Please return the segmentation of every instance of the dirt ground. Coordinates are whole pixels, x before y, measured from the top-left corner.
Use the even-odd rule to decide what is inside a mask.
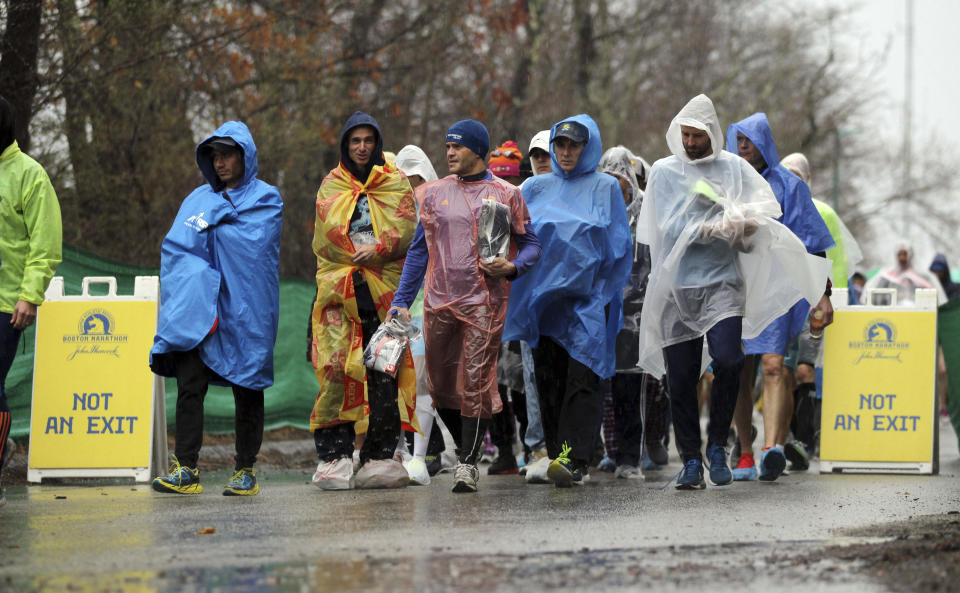
[[[960,510],[953,510],[946,514],[921,516],[905,521],[849,530],[841,534],[852,537],[877,538],[893,538],[887,541],[834,546],[797,558],[796,565],[813,565],[830,560],[838,560],[855,563],[859,572],[869,575],[891,591],[902,592],[910,591],[919,593],[960,591]]]

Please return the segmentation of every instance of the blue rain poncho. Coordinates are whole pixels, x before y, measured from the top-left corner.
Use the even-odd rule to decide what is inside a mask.
[[[673,155],[655,162],[652,168],[637,226],[637,240],[650,246],[652,265],[641,317],[640,338],[640,367],[656,377],[665,374],[662,352],[665,347],[700,337],[721,320],[737,316],[743,317],[743,338],[755,337],[767,324],[787,311],[800,298],[811,298],[822,293],[829,265],[827,260],[808,254],[799,239],[787,228],[773,219],[781,214],[769,185],[745,159],[720,149],[722,133],[712,102],[703,94],[691,100],[670,123],[665,140]],[[693,161],[685,152],[681,140],[681,125],[706,131],[714,151],[705,157]],[[705,340],[700,372],[710,363]]]
[[[585,365],[602,378],[613,376],[615,369],[615,341],[622,322],[622,291],[629,279],[632,259],[632,241],[620,185],[612,176],[595,172],[603,152],[598,126],[588,115],[581,114],[554,125],[551,130],[550,150],[553,173],[536,176],[527,180],[521,188],[530,213],[532,227],[541,244],[541,259],[531,270],[513,282],[503,337],[503,341],[522,340],[536,347],[541,336],[548,336],[560,344],[570,356]],[[559,125],[565,122],[578,122],[587,128],[589,137],[575,168],[567,174],[562,170],[556,157],[552,141]]]
[[[215,384],[233,384],[260,391],[273,384],[273,350],[277,332],[279,311],[278,266],[283,204],[278,189],[256,178],[258,170],[257,151],[249,130],[243,123],[232,121],[224,124],[198,146],[196,156],[198,166],[207,183],[197,188],[185,198],[161,248],[161,297],[158,328],[150,355],[151,368],[159,375],[175,377],[175,370],[167,353],[197,349],[205,364],[219,376]],[[245,170],[241,183],[235,189],[227,189],[214,170],[212,155],[207,144],[216,138],[230,138],[243,149]]]
[[[809,253],[825,252],[835,245],[827,227],[812,201],[808,185],[781,165],[766,113],[756,113],[728,127],[726,139],[727,151],[737,154],[737,132],[742,133],[757,147],[767,164],[766,168],[761,174],[769,184],[784,214],[778,219],[800,239]],[[817,304],[821,295],[817,295],[813,300],[798,301],[783,317],[774,321],[754,340],[745,342],[747,354],[775,353],[784,355],[789,345],[801,332],[811,307]]]

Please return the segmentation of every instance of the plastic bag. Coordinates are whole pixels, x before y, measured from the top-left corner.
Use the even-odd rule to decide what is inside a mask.
[[[422,336],[420,329],[412,323],[395,318],[390,321],[380,325],[371,337],[367,346],[364,350],[364,364],[368,368],[385,373],[396,378],[400,362],[411,341],[419,340]]]
[[[481,260],[485,263],[491,262],[498,257],[506,257],[509,247],[511,224],[509,206],[492,199],[483,199],[481,209],[478,232],[478,250]]]
[[[378,242],[375,234],[371,231],[359,231],[361,232],[350,233],[349,237],[355,246],[376,244]]]

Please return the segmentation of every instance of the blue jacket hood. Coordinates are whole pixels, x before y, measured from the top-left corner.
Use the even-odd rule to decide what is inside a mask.
[[[196,153],[197,164],[204,178],[208,182],[215,192],[223,192],[226,186],[216,173],[213,164],[213,156],[207,145],[217,138],[230,138],[238,144],[243,152],[244,162],[244,174],[243,179],[236,189],[241,189],[257,177],[258,169],[257,150],[251,134],[248,128],[244,123],[237,121],[228,121],[222,125],[212,134],[197,146]]]
[[[767,164],[768,169],[778,167],[780,160],[769,123],[766,114],[761,111],[729,126],[726,138],[726,150],[738,155],[737,144],[737,132],[743,133],[758,148]]]
[[[383,154],[383,140],[381,130],[376,120],[368,114],[357,110],[353,115],[350,116],[342,129],[340,137],[340,163],[360,181],[365,182],[373,165],[385,165],[385,160]],[[370,164],[365,172],[360,171],[349,156],[347,144],[347,136],[352,129],[363,125],[372,127],[376,132],[376,144],[370,160]]]
[[[585,114],[579,114],[560,121],[552,126],[550,132],[550,144],[549,144],[552,168],[553,172],[565,179],[569,179],[581,176],[588,173],[592,173],[596,171],[603,153],[602,142],[598,126],[590,116]],[[564,172],[560,166],[555,154],[553,140],[559,126],[566,122],[576,122],[586,127],[588,134],[588,140],[574,169],[569,173]]]

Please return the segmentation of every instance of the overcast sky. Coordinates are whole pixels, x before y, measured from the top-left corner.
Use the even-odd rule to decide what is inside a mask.
[[[960,104],[960,78],[956,74],[960,66],[960,0],[913,0],[914,46],[913,69],[912,151],[915,156],[930,148],[932,143],[941,148],[953,149],[954,138],[960,137],[960,119],[957,115]],[[898,147],[902,145],[905,84],[907,0],[821,0],[827,4],[855,8],[855,22],[860,25],[850,41],[863,52],[875,54],[889,48],[886,60],[877,79],[880,99],[874,121],[882,122],[878,129],[865,132],[880,135]],[[887,228],[871,239],[862,239],[865,254],[874,254],[874,261],[890,243],[889,238],[905,236],[913,241],[916,250],[915,265],[926,267],[936,251],[946,251],[954,266],[960,265],[960,248],[936,244],[913,226],[905,226],[906,213],[890,209],[883,215],[888,221]],[[954,194],[943,197],[951,202],[958,199]],[[960,152],[953,157],[960,160]]]

